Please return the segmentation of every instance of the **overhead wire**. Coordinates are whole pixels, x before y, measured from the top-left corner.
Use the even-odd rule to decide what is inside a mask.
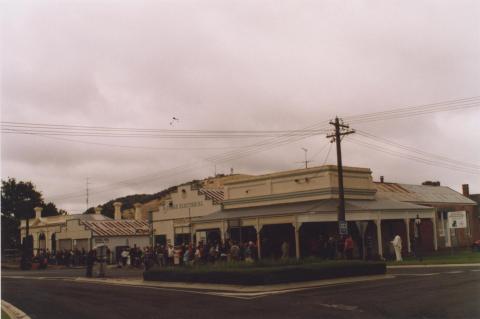
[[[375,141],[402,149],[424,156],[432,158],[436,160],[443,161],[450,164],[463,166],[475,169],[480,169],[480,165],[452,159],[448,157],[436,154],[431,153],[401,144],[399,143],[382,137],[376,136],[370,133],[357,129],[356,128],[356,133],[361,136],[371,139]]]
[[[416,106],[402,107],[389,110],[343,117],[344,120],[354,124],[389,119],[403,118],[416,116],[439,112],[443,112],[453,110],[473,108],[480,106],[480,99],[479,95],[474,97],[459,99],[427,104]]]
[[[269,149],[303,139],[305,137],[291,136],[288,132],[278,137],[273,138],[250,145],[250,149],[245,150],[236,150],[205,158],[201,158],[202,162],[197,162],[195,166],[189,163],[177,166],[173,168],[165,170],[155,173],[124,180],[104,185],[99,191],[95,191],[95,193],[103,193],[110,190],[108,188],[115,186],[143,183],[147,183],[151,181],[172,176],[181,173],[213,164],[211,163],[217,164],[235,159],[237,159]],[[69,193],[58,196],[52,196],[56,201],[61,200],[78,197],[82,197],[84,193],[75,192],[73,193]],[[319,126],[319,124],[315,124],[307,127],[305,129],[315,128]],[[323,127],[329,126],[328,124],[324,124]],[[323,121],[319,123],[327,123],[327,121]],[[311,134],[312,136],[316,134]]]
[[[470,169],[459,166],[448,164],[424,158],[409,154],[402,153],[394,150],[390,149],[374,144],[356,139],[357,138],[350,137],[347,141],[367,148],[388,154],[410,160],[437,167],[445,168],[466,173],[473,174],[480,174],[480,171]]]
[[[327,120],[322,122],[309,126],[301,130],[288,131],[266,140],[246,146],[245,149],[235,150],[205,158],[201,160],[208,162],[200,166],[211,165],[207,163],[220,163],[238,159],[253,154],[257,154],[264,151],[294,142],[316,135],[320,134],[321,130],[329,126]],[[409,116],[416,116],[426,114],[425,112],[432,113],[465,108],[476,107],[480,105],[480,100],[478,96],[473,98],[454,100],[430,104],[417,107],[411,107],[381,112],[370,113],[345,118],[354,121],[369,121],[383,119],[401,118]],[[176,167],[159,172],[159,174],[150,174],[113,183],[106,184],[102,187],[107,188],[118,185],[129,185],[162,178],[184,172],[191,169],[199,166],[187,164]],[[306,133],[299,134],[295,132],[313,130]],[[65,194],[66,195],[73,195],[73,193]]]
[[[328,160],[332,147],[332,145],[334,144],[330,143],[330,146],[327,153],[325,158],[322,164],[322,166],[325,165]]]

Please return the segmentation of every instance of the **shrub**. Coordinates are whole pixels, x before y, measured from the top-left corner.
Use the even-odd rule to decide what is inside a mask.
[[[378,262],[350,261],[331,261],[306,263],[306,262],[289,260],[281,263],[269,261],[264,261],[253,264],[237,263],[228,263],[217,265],[154,268],[144,272],[144,280],[156,281],[208,283],[248,285],[262,285],[315,280],[344,277],[382,274],[386,273],[386,263]]]

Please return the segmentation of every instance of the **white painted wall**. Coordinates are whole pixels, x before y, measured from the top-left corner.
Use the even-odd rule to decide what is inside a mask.
[[[175,229],[186,229],[189,225],[190,219],[194,220],[195,218],[207,215],[217,211],[221,209],[220,205],[214,205],[212,200],[208,200],[195,189],[192,190],[190,185],[185,185],[183,186],[179,186],[177,192],[171,193],[170,199],[165,200],[165,205],[159,207],[158,211],[153,213],[153,223],[154,235],[165,235],[168,241],[174,244]]]

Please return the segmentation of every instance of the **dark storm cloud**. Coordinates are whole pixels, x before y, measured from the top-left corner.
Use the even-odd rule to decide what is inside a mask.
[[[405,2],[361,1],[342,3],[335,1],[137,1],[77,1],[11,1],[3,4],[2,47],[2,120],[60,124],[93,125],[120,127],[169,128],[172,115],[180,118],[177,129],[296,129],[331,119],[335,114],[346,116],[478,95],[480,79],[479,3],[475,1],[413,1]],[[59,206],[78,211],[84,207],[83,194],[86,176],[91,177],[93,202],[98,204],[117,196],[140,192],[154,192],[170,185],[215,174],[214,163],[202,160],[227,150],[182,151],[133,149],[83,144],[38,137],[2,134],[2,177],[13,176],[34,181],[47,197],[54,199],[65,193],[78,192],[77,197],[58,200]],[[478,118],[480,114],[478,109],[407,119],[358,124],[357,128],[411,146],[472,163],[480,163]],[[442,183],[459,189],[461,183],[470,183],[473,192],[480,191],[478,176],[430,166],[372,151],[350,143],[345,143],[345,163],[373,168],[374,176],[385,175],[392,181],[418,183],[428,179],[440,179]],[[317,155],[312,164],[321,165],[326,160],[328,140],[322,135],[299,142],[217,164],[217,172],[228,173],[232,167],[238,172],[256,174],[300,167],[304,154],[300,147],[306,147],[310,156]],[[110,144],[185,148],[198,146],[221,147],[247,145],[256,141],[219,140],[211,141],[108,139],[73,139]],[[94,188],[123,180],[131,181],[110,187],[108,191],[95,193]],[[171,168],[192,163],[199,165],[197,169],[171,172]],[[326,163],[336,163],[333,149]],[[146,174],[157,178],[130,180]]]

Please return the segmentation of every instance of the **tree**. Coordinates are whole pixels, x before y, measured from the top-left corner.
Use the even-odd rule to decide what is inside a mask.
[[[44,207],[43,216],[54,216],[63,213],[64,211],[59,212],[54,203],[45,204],[41,193],[36,190],[34,185],[30,182],[18,181],[14,178],[10,178],[7,180],[2,180],[1,191],[1,210],[2,244],[2,251],[7,248],[19,248],[21,244],[19,230],[20,220],[28,218],[32,218],[35,216],[34,207]]]

